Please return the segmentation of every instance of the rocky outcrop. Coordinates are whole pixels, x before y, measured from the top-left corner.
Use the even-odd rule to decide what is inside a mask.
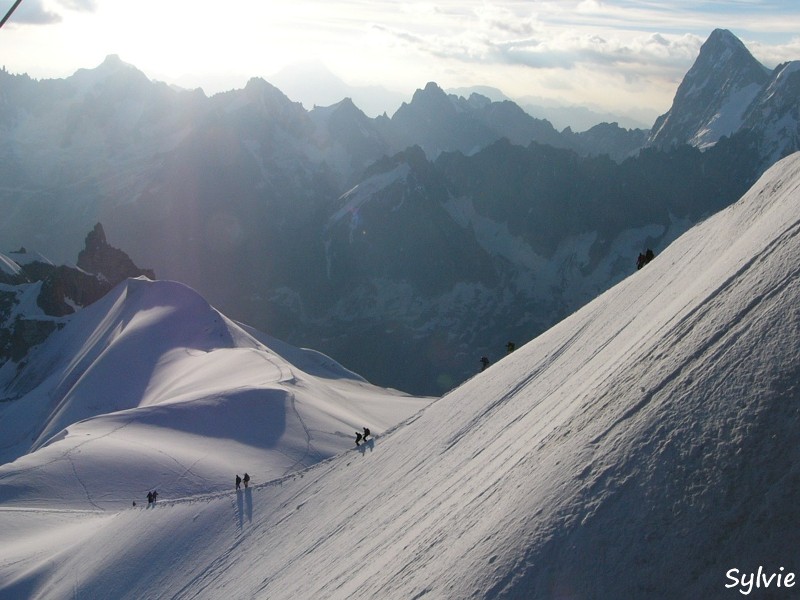
[[[19,265],[11,258],[6,262],[15,268],[0,272],[0,282],[6,287],[0,291],[0,365],[9,360],[18,362],[24,358],[30,348],[41,343],[64,322],[60,319],[100,299],[117,284],[127,278],[143,276],[155,279],[153,270],[138,268],[126,253],[108,244],[102,225],[98,223],[86,237],[86,247],[79,253],[78,268],[62,265],[56,266],[40,255],[28,253],[23,249],[9,254],[19,260]],[[33,295],[39,310],[31,310]],[[38,292],[32,290],[32,286],[38,286]]]
[[[125,252],[108,244],[102,223],[97,223],[92,231],[86,236],[85,247],[79,254],[77,266],[86,272],[97,275],[109,282],[112,287],[126,278],[144,276],[155,280],[155,274],[151,269],[139,269]]]
[[[55,330],[62,324],[52,321],[33,319],[17,318],[8,327],[0,328],[0,364],[9,359],[17,363],[24,358],[30,348],[41,343]]]
[[[78,308],[86,306],[98,300],[111,290],[115,286],[109,280],[80,270],[62,265],[54,268],[43,279],[40,293],[37,299],[37,305],[49,316],[65,316],[74,312]]]
[[[42,281],[42,287],[36,303],[47,315],[59,317],[71,314],[78,308],[89,305],[101,298],[117,284],[130,277],[144,276],[155,280],[155,274],[151,269],[139,269],[125,252],[108,244],[102,224],[98,223],[86,237],[84,249],[80,251],[76,268],[62,265],[58,266],[36,262],[24,266],[23,270],[29,281]]]

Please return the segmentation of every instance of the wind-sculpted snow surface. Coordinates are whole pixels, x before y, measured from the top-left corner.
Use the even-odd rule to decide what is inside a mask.
[[[800,512],[800,411],[798,407],[800,312],[800,155],[793,155],[770,170],[740,202],[689,231],[641,270],[550,330],[379,438],[299,473],[233,492],[202,495],[166,502],[150,510],[66,514],[55,510],[0,512],[0,526],[12,522],[10,541],[0,548],[0,598],[370,598],[739,598],[740,573],[782,573],[781,579],[760,580],[759,593],[792,598],[787,574],[800,570],[795,534]]]

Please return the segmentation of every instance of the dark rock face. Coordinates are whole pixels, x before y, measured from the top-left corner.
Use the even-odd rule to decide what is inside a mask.
[[[24,358],[30,348],[43,342],[60,324],[54,321],[47,321],[31,319],[18,318],[8,327],[0,328],[0,362],[4,362],[9,359],[17,363]]]
[[[86,306],[98,300],[112,289],[115,284],[104,278],[62,265],[51,269],[50,273],[43,278],[41,290],[36,302],[48,316],[65,316],[74,312],[76,307]]]
[[[139,269],[125,252],[108,244],[102,224],[97,223],[92,231],[86,236],[85,247],[78,255],[77,266],[86,272],[97,275],[109,282],[113,286],[127,278],[145,276],[151,279],[156,279],[153,271],[149,269]],[[94,298],[90,303],[97,299],[89,292],[89,298]],[[72,281],[78,281],[73,276]]]

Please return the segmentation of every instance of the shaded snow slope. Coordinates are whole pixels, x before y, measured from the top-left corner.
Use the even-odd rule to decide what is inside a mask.
[[[0,598],[300,598],[669,598],[740,597],[725,575],[730,569],[798,572],[796,525],[800,516],[800,409],[797,404],[800,381],[800,271],[796,259],[800,247],[800,155],[793,155],[772,168],[740,202],[687,232],[654,261],[552,329],[368,445],[351,450],[300,473],[258,485],[242,493],[222,492],[166,502],[154,509],[68,514],[54,509],[0,510],[0,526],[12,522],[10,542],[0,547]],[[792,597],[773,586],[771,597]]]
[[[0,273],[11,275],[18,275],[21,271],[19,264],[4,254],[0,254]]]
[[[367,424],[377,434],[429,403],[374,387],[321,354],[295,349],[232,323],[188,287],[173,282],[130,279],[121,284],[101,300],[76,314],[67,326],[34,351],[9,388],[25,394],[18,400],[0,404],[0,436],[4,461],[17,460],[0,467],[0,500],[3,504],[91,508],[128,506],[154,488],[171,497],[229,489],[235,473],[247,471],[262,481],[277,478],[334,455],[351,446],[355,430]]]

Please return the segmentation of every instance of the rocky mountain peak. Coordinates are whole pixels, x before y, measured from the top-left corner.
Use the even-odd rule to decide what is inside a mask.
[[[701,49],[701,56],[705,54],[719,54],[726,51],[734,53],[740,53],[752,58],[750,53],[740,39],[727,29],[718,28],[712,31],[712,32],[704,43]]]
[[[101,64],[92,69],[80,69],[68,79],[82,86],[89,88],[96,86],[126,86],[130,88],[141,88],[151,83],[147,76],[133,65],[125,62],[115,53],[107,56]]]
[[[771,71],[756,60],[739,39],[728,30],[715,29],[703,45],[695,62],[684,78],[677,91],[670,111],[658,118],[653,127],[647,144],[662,149],[688,144],[703,148],[713,145],[723,136],[729,136],[740,128],[747,110],[770,79]]]
[[[352,120],[365,121],[369,119],[355,104],[351,98],[347,97],[331,107],[338,118],[343,118]]]
[[[108,245],[104,229],[101,223],[97,223],[91,232],[86,236],[85,245],[87,251],[97,252],[101,248]]]
[[[734,84],[741,87],[754,83],[762,86],[769,78],[770,71],[757,61],[741,41],[728,30],[716,29],[701,47],[697,60],[687,74],[681,87],[678,91],[678,96],[683,92],[689,94],[700,92],[696,84],[710,84],[719,83],[724,91],[724,83]]]
[[[408,111],[436,113],[441,111],[448,112],[452,112],[453,108],[452,103],[446,92],[434,82],[428,82],[424,88],[416,90],[412,97],[411,102],[400,107],[394,117],[402,116],[403,111]]]

